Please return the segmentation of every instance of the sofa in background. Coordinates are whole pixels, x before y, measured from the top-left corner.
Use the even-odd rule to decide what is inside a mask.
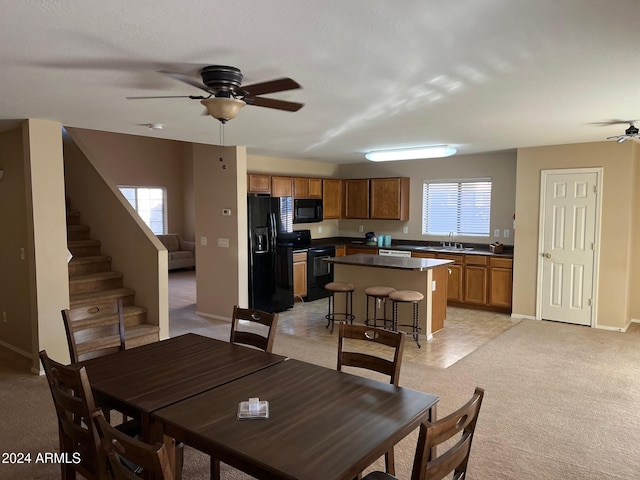
[[[175,269],[195,267],[195,242],[183,240],[178,234],[163,234],[161,235],[157,235],[158,238],[168,250],[168,269],[171,270]]]

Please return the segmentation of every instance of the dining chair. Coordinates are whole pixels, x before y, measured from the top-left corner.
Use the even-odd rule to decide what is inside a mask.
[[[125,332],[123,308],[121,298],[116,301],[62,310],[62,315],[70,354],[71,362],[75,363],[108,354],[125,349]]]
[[[77,473],[90,480],[101,480],[109,478],[107,472],[106,457],[103,453],[100,438],[94,424],[91,420],[91,415],[96,407],[85,368],[78,368],[74,366],[65,366],[49,358],[47,354],[43,349],[39,354],[51,392],[57,416],[60,453],[68,456],[69,461],[61,462],[61,471],[63,480],[75,479]]]
[[[249,345],[271,353],[275,337],[276,328],[278,319],[278,314],[265,312],[260,310],[239,308],[236,304],[233,311],[230,339],[230,343]]]
[[[266,312],[254,309],[239,308],[236,304],[233,311],[230,338],[231,343],[247,345],[260,349],[268,353],[271,353],[273,346],[278,319],[278,314]],[[210,464],[210,476],[211,480],[219,480],[220,476],[220,461],[214,457],[211,457]]]
[[[97,410],[92,413],[93,421],[102,440],[101,444],[108,460],[111,475],[114,480],[139,480],[144,471],[144,478],[148,480],[175,480],[165,445],[161,443],[151,445],[131,437],[109,424],[101,411]]]
[[[341,371],[344,366],[363,368],[381,373],[389,376],[391,384],[398,386],[405,338],[405,333],[371,327],[364,325],[353,325],[345,323],[340,323],[339,330],[339,336],[337,366],[337,370]],[[393,446],[385,455],[385,468],[387,473],[394,475],[395,471],[394,451]],[[391,349],[388,353],[388,358],[382,355],[384,347],[379,347],[372,344],[383,345]],[[356,343],[369,351],[367,352],[361,351],[362,348],[355,349]],[[381,355],[377,355],[372,352],[379,348]],[[353,340],[357,342],[345,342],[345,339]]]
[[[452,474],[454,480],[461,480],[466,478],[466,474],[472,441],[484,393],[482,388],[477,387],[471,399],[459,409],[447,416],[432,423],[428,422],[421,424],[411,477],[412,480],[440,480]],[[380,471],[375,471],[366,475],[362,480],[396,480],[396,477]],[[432,452],[436,452],[436,447],[453,438],[461,432],[461,434],[457,441],[445,451],[439,455],[432,457]]]

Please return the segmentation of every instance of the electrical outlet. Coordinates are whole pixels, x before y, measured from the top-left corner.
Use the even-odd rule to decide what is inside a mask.
[[[510,233],[508,229],[504,229],[503,233],[503,237],[505,238],[509,238]]]
[[[322,226],[318,226],[318,233],[322,233],[323,229]]]
[[[494,229],[494,237],[499,238],[500,236],[500,229]]]
[[[359,233],[360,232],[363,232],[364,230],[363,224],[362,226],[361,224],[358,228]]]
[[[206,237],[200,237],[200,245],[203,246],[207,246],[208,240],[208,238]]]
[[[403,234],[407,234],[409,229],[408,228],[407,226],[404,226],[402,232],[403,230]]]

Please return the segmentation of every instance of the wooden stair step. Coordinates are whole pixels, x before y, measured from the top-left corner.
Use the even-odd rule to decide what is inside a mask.
[[[127,327],[125,331],[125,348],[130,349],[142,345],[159,341],[159,335],[160,329],[157,325],[144,324],[131,327]]]
[[[95,256],[81,256],[72,258],[68,265],[69,271],[69,276],[110,271],[111,269],[111,257],[100,255]]]
[[[76,275],[69,277],[69,288],[70,294],[75,294],[85,292],[93,292],[101,290],[108,290],[123,287],[123,275],[121,272],[111,271],[86,274]]]
[[[128,288],[120,288],[94,292],[87,292],[70,295],[70,308],[74,308],[96,304],[104,303],[117,300],[119,298],[121,298],[123,302],[123,306],[130,306],[134,304],[135,290]]]
[[[67,225],[67,241],[84,240],[89,239],[90,231],[90,227],[87,225],[75,224]]]
[[[67,247],[74,257],[77,256],[93,256],[100,255],[100,249],[101,243],[99,240],[89,239],[84,240],[73,240],[67,242]]]
[[[68,209],[66,213],[67,226],[68,225],[76,225],[80,223],[80,212],[76,210]]]

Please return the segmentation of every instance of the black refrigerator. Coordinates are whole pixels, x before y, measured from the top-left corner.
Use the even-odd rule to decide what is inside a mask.
[[[249,307],[268,312],[277,312],[292,308],[294,303],[293,288],[293,250],[290,246],[282,245],[278,238],[280,234],[292,231],[293,211],[293,202],[292,197],[277,197],[249,196],[248,201],[249,270]]]

